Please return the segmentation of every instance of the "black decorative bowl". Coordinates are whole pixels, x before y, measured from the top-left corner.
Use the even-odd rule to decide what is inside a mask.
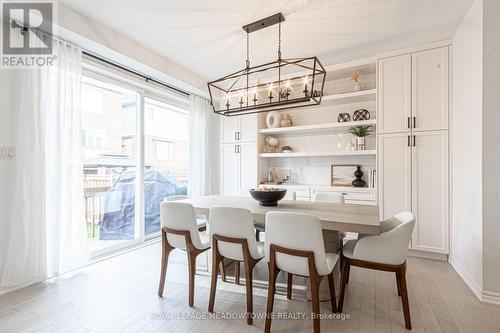
[[[262,206],[277,206],[279,200],[283,199],[285,197],[287,190],[285,189],[279,189],[275,191],[267,191],[252,189],[249,190],[249,191],[252,197],[257,201],[259,201],[259,205]]]

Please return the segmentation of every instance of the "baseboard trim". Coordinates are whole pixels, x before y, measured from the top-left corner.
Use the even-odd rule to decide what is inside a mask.
[[[482,293],[483,293],[482,289],[464,268],[460,262],[455,258],[451,256],[450,255],[449,262],[454,269],[462,279],[465,283],[471,290],[476,297],[481,301],[482,301]]]
[[[448,256],[447,254],[431,252],[419,250],[411,249],[408,250],[408,255],[414,257],[429,259],[435,260],[444,261],[448,262]]]
[[[500,293],[493,292],[487,291],[483,291],[482,294],[481,301],[484,303],[500,306]]]
[[[500,293],[488,291],[483,290],[474,280],[457,259],[451,256],[449,262],[454,269],[457,273],[471,290],[476,297],[477,297],[480,302],[487,304],[496,305],[500,306]]]

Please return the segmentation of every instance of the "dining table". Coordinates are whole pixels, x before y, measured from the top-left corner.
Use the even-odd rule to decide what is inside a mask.
[[[375,205],[346,204],[292,200],[283,200],[279,201],[277,206],[261,206],[259,202],[250,197],[241,196],[209,195],[208,196],[192,197],[181,200],[178,202],[190,203],[194,208],[196,213],[208,216],[211,207],[218,206],[249,209],[255,221],[265,222],[265,216],[267,212],[278,211],[306,214],[316,216],[321,222],[326,252],[334,253],[338,253],[342,239],[340,237],[341,233],[348,232],[353,233],[375,235],[380,233],[379,207]],[[336,267],[336,284],[338,284],[340,275],[339,267]],[[319,292],[327,297],[328,286],[322,286],[323,292]],[[262,272],[262,280],[266,273]],[[211,222],[208,219],[208,229]],[[259,276],[258,271],[256,276]]]

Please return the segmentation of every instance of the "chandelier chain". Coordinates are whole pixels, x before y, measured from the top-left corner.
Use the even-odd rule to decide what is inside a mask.
[[[247,27],[247,37],[246,35],[247,39],[246,41],[247,47],[246,60],[246,64],[247,70],[250,66],[249,53],[249,32]]]
[[[279,19],[279,23],[278,40],[278,60],[281,61],[281,16]]]

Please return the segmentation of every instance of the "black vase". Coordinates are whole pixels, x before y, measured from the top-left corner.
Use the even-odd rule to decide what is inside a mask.
[[[354,176],[357,178],[351,182],[354,187],[364,187],[366,184],[366,182],[362,179],[363,173],[360,166],[357,166],[357,170],[354,172]]]

